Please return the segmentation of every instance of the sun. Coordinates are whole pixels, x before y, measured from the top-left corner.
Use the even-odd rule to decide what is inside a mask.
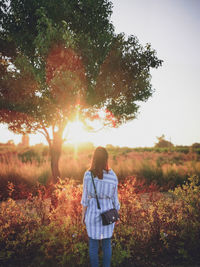
[[[112,134],[111,132],[109,137],[109,131],[106,131],[106,123],[105,125],[106,120],[108,121],[111,126],[115,126],[115,122],[112,113],[106,110],[99,110],[95,117],[91,119],[90,117],[86,118],[84,118],[84,121],[81,120],[79,112],[79,109],[77,109],[76,115],[74,121],[69,121],[67,124],[63,134],[64,143],[66,144],[68,143],[74,145],[75,149],[77,149],[78,151],[79,146],[83,143],[92,143],[96,146],[97,145],[105,145],[107,141],[105,140],[109,139],[112,140]]]
[[[104,121],[105,117],[109,115],[107,111],[107,114],[106,112],[102,110],[100,111],[99,111],[96,118],[92,120],[88,117],[89,118],[86,118],[82,121],[79,115],[79,111],[78,110],[74,120],[75,121],[68,121],[62,136],[65,145],[69,144],[74,146],[74,148],[78,150],[80,146],[84,143],[91,143],[95,146],[101,145],[103,146],[107,144],[107,142],[112,143],[113,137],[113,131],[109,132],[108,129],[104,129]],[[47,144],[47,140],[41,138],[44,137],[38,134],[34,134],[36,135],[31,135],[32,144],[36,144],[41,143]],[[52,129],[48,128],[47,130],[50,136],[51,136],[52,132]],[[112,125],[112,120],[111,123]]]
[[[88,133],[85,129],[84,131],[84,125],[78,118],[77,120],[70,122],[67,125],[64,133],[64,137],[67,143],[78,144],[78,143],[87,142],[88,140]]]

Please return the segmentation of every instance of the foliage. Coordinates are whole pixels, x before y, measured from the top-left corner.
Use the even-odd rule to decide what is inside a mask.
[[[182,185],[187,181],[189,176],[196,175],[200,176],[200,157],[198,153],[193,152],[185,153],[173,151],[161,152],[137,150],[128,148],[109,148],[109,163],[115,171],[120,182],[124,181],[127,176],[136,177],[138,185],[143,182],[146,185],[152,184],[156,185],[159,190],[164,191],[175,188],[178,185]],[[6,199],[8,196],[7,186],[8,182],[13,182],[15,189],[15,194],[13,197],[16,199],[21,199],[27,196],[30,192],[34,191],[34,188],[38,182],[46,186],[49,184],[51,176],[51,171],[48,146],[37,145],[28,148],[16,147],[10,147],[4,146],[0,147],[0,199]],[[68,177],[73,179],[82,184],[82,178],[85,171],[89,168],[92,155],[93,147],[90,143],[89,146],[80,146],[77,151],[73,146],[64,146],[62,155],[60,162],[61,178]]]
[[[22,153],[18,155],[22,162],[28,162],[28,161],[32,162],[33,159],[39,162],[40,162],[40,158],[39,158],[37,153],[34,152],[34,150],[29,150],[27,151]]]
[[[155,145],[155,147],[164,148],[169,148],[173,147],[173,144],[169,141],[165,140],[165,136],[163,134],[161,137],[157,137],[158,141]]]
[[[32,146],[32,147],[21,150],[21,151],[22,152],[18,153],[18,157],[21,161],[26,163],[27,162],[34,162],[41,163],[48,159],[47,158],[49,154],[49,150],[48,147],[38,144],[39,145]]]
[[[193,143],[192,146],[192,148],[200,148],[200,143]]]
[[[54,2],[45,2],[41,4],[34,0],[31,5],[23,1],[11,1],[7,7],[2,5],[2,22],[1,41],[3,45],[2,57],[9,56],[9,63],[15,66],[10,74],[7,68],[7,76],[2,77],[2,96],[6,101],[5,105],[1,100],[2,108],[12,111],[24,114],[31,117],[29,124],[22,126],[21,131],[25,131],[25,126],[30,131],[32,126],[33,131],[41,127],[41,122],[45,126],[62,123],[63,116],[69,119],[72,115],[74,104],[78,104],[81,110],[87,107],[86,102],[95,108],[104,107],[117,117],[119,123],[125,120],[131,119],[137,110],[136,101],[146,101],[152,94],[150,82],[150,68],[156,68],[161,65],[161,60],[159,60],[149,44],[143,49],[136,37],[130,36],[126,40],[124,34],[114,35],[113,26],[109,21],[111,13],[111,1],[98,1],[94,4],[90,1],[78,2],[63,1],[61,6]],[[19,124],[14,125],[18,118],[14,121],[10,121],[11,130],[20,131]],[[23,117],[24,123],[26,123],[26,117]],[[84,84],[85,77],[88,84]],[[123,107],[125,102],[128,108]],[[9,46],[13,48],[11,53]],[[88,27],[91,23],[92,27]],[[31,106],[26,106],[31,103]]]
[[[130,36],[126,38],[124,34],[115,34],[110,18],[112,11],[112,3],[108,0],[88,1],[74,1],[64,0],[58,6],[57,1],[35,1],[3,0],[0,6],[1,13],[0,28],[0,42],[2,49],[0,53],[0,70],[1,74],[0,83],[0,122],[8,124],[9,129],[18,133],[40,132],[46,137],[51,151],[52,164],[51,164],[54,181],[60,176],[58,165],[63,141],[62,137],[64,129],[69,121],[75,119],[77,115],[86,123],[86,118],[90,117],[90,119],[99,118],[98,113],[102,108],[105,112],[105,124],[115,127],[135,117],[138,109],[138,101],[146,101],[153,93],[151,82],[150,68],[159,68],[163,62],[156,57],[156,51],[152,49],[150,43],[143,47],[135,36]],[[46,130],[52,126],[52,137]]]
[[[112,241],[113,252],[112,261],[112,266],[186,266],[198,266],[200,262],[199,254],[200,244],[199,238],[200,220],[199,212],[200,200],[199,177],[191,177],[188,183],[170,192],[173,198],[154,191],[150,186],[148,189],[148,194],[143,191],[137,191],[137,187],[133,178],[129,178],[119,185],[119,198],[121,205],[120,214],[121,222],[116,225]],[[0,259],[1,266],[19,266],[23,265],[30,266],[88,266],[89,261],[88,250],[88,238],[86,232],[85,226],[80,224],[81,216],[81,207],[80,203],[82,191],[82,185],[78,185],[72,179],[66,179],[54,185],[55,189],[53,195],[42,186],[38,187],[38,192],[35,197],[30,195],[26,201],[17,202],[10,198],[7,202],[1,203],[0,216],[0,246],[1,250]],[[10,190],[13,192],[11,185]]]
[[[44,162],[39,165],[36,161],[26,162],[22,162],[18,159],[17,155],[4,155],[4,157],[1,157],[0,166],[0,176],[1,180],[0,185],[0,200],[8,198],[8,194],[7,185],[11,182],[14,186],[15,190],[12,196],[15,199],[23,199],[27,197],[30,193],[34,193],[37,182],[44,183],[46,179],[46,185],[49,181],[50,173],[50,167],[48,162]]]

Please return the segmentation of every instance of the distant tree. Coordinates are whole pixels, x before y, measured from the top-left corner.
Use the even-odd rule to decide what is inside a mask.
[[[106,147],[106,149],[110,150],[115,149],[115,146],[111,144],[107,144]]]
[[[152,94],[150,69],[159,67],[162,63],[157,57],[155,52],[148,43],[144,48],[139,43],[138,39],[133,35],[126,38],[124,34],[115,34],[110,18],[112,11],[112,3],[107,0],[98,0],[94,1],[86,0],[41,1],[33,0],[1,0],[0,6],[0,122],[8,124],[9,129],[17,133],[25,134],[39,132],[45,136],[48,142],[50,150],[53,181],[56,182],[60,174],[58,165],[63,141],[63,132],[68,122],[78,115],[82,121],[90,117],[90,119],[98,118],[98,110],[105,109],[105,125],[116,127],[125,122],[135,118],[139,107],[138,102],[147,100]],[[49,127],[52,131],[52,135],[48,132]]]
[[[199,149],[200,147],[200,143],[193,143],[191,147],[195,149]]]
[[[160,136],[162,137],[157,137],[158,142],[155,144],[155,147],[162,148],[169,148],[174,146],[171,142],[166,140],[165,137],[165,135]]]

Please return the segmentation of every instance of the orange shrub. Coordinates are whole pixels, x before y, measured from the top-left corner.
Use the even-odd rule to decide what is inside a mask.
[[[168,193],[174,197],[172,198],[157,191],[157,187],[153,184],[147,187],[143,182],[138,183],[134,177],[129,177],[123,183],[119,183],[119,199],[121,204],[120,215],[121,221],[116,225],[112,241],[113,252],[112,261],[112,266],[133,266],[133,261],[135,266],[173,266],[177,264],[181,265],[186,262],[187,266],[199,265],[200,261],[199,251],[200,249],[200,242],[199,238],[200,230],[200,217],[199,213],[200,203],[200,189],[198,176],[191,178],[187,184]],[[85,227],[80,223],[81,217],[81,204],[82,186],[73,180],[67,179],[59,181],[55,186],[51,185],[48,189],[44,186],[38,185],[36,196],[30,194],[27,200],[16,201],[10,198],[5,202],[1,202],[0,217],[0,250],[1,248],[0,266],[81,266],[85,267],[89,265],[88,248],[88,239]],[[9,193],[13,195],[14,189],[10,183]]]

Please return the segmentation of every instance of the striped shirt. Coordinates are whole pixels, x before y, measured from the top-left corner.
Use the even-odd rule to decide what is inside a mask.
[[[109,225],[103,226],[102,222],[101,213],[106,211],[114,207],[118,210],[120,209],[120,204],[118,198],[118,180],[116,175],[112,169],[108,172],[103,170],[103,179],[99,179],[98,177],[94,177],[94,182],[96,187],[97,195],[98,196],[101,209],[99,210],[97,206],[97,203],[95,195],[94,186],[93,187],[91,172],[87,170],[84,175],[83,184],[83,192],[81,202],[82,205],[87,208],[85,216],[85,222],[88,236],[93,239],[101,239],[113,237],[112,236],[115,224],[115,223]]]

